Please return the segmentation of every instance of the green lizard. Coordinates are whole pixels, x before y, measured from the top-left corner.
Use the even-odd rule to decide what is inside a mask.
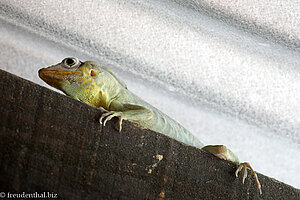
[[[166,135],[179,141],[202,149],[218,157],[232,162],[237,165],[236,176],[243,169],[243,184],[247,174],[247,167],[251,170],[255,178],[256,184],[260,193],[262,193],[260,184],[256,174],[248,163],[241,163],[235,154],[223,145],[209,145],[205,146],[191,133],[177,122],[146,102],[128,90],[124,82],[119,79],[115,74],[106,67],[92,61],[81,62],[76,58],[70,58],[65,58],[61,63],[45,68],[39,70],[39,74],[40,78],[50,85],[62,91],[73,98],[79,100],[96,107],[101,107],[109,111],[102,115],[99,121],[105,126],[106,122],[115,117],[119,117],[119,132],[122,128],[122,121],[127,120],[152,130]]]

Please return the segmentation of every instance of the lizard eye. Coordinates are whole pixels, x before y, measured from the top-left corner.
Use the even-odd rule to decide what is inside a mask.
[[[65,58],[63,61],[64,64],[69,67],[73,67],[77,65],[79,62],[80,61],[76,58],[72,57],[68,58]]]

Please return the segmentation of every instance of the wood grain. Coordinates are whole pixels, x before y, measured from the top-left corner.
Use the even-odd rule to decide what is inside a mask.
[[[300,190],[299,190],[258,173],[262,186],[263,194],[260,196],[252,176],[243,185],[241,179],[234,176],[235,166],[231,163],[218,159],[203,151],[176,141],[161,134],[148,130],[144,130],[125,120],[122,132],[118,133],[117,120],[113,119],[105,127],[101,127],[98,121],[102,111],[1,70],[0,71],[0,114],[0,192],[20,193],[49,192],[58,194],[58,198],[70,199],[226,199],[300,199]]]

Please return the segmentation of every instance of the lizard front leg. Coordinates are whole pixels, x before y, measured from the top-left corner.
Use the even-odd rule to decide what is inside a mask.
[[[262,194],[261,185],[258,179],[257,175],[250,165],[250,164],[246,162],[242,163],[241,164],[237,156],[229,149],[226,146],[222,145],[208,145],[202,148],[202,149],[210,153],[219,158],[230,161],[236,164],[237,165],[237,169],[235,173],[236,177],[238,177],[238,173],[242,170],[243,170],[243,180],[242,178],[243,185],[247,175],[247,169],[250,169],[255,179],[256,185],[259,190],[260,194]]]
[[[120,110],[113,110],[103,114],[100,118],[99,121],[101,125],[102,123],[104,127],[105,126],[107,121],[111,120],[114,117],[118,117],[119,119],[119,130],[121,133],[122,127],[122,122],[123,120],[140,121],[148,120],[152,118],[153,114],[150,110],[144,107],[139,105],[127,104],[121,104],[122,105]],[[120,107],[120,103],[118,106],[119,107]],[[104,118],[104,122],[103,120]]]

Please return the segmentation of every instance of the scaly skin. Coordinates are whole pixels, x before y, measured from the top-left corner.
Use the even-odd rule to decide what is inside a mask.
[[[200,148],[220,158],[236,163],[238,167],[236,171],[236,176],[243,168],[243,184],[247,174],[247,168],[250,169],[255,177],[257,187],[261,194],[261,187],[256,174],[248,163],[241,163],[235,154],[233,153],[223,145],[209,145],[205,146],[191,133],[177,122],[146,102],[128,90],[124,82],[118,79],[116,75],[107,68],[93,61],[80,62],[77,58],[66,58],[59,64],[38,70],[40,78],[50,85],[62,91],[67,95],[75,99],[79,100],[96,107],[101,107],[107,110],[108,112],[102,115],[99,122],[105,126],[106,122],[115,117],[119,117],[119,129],[121,132],[123,120],[128,120],[142,126],[152,130],[166,135],[184,143]]]

